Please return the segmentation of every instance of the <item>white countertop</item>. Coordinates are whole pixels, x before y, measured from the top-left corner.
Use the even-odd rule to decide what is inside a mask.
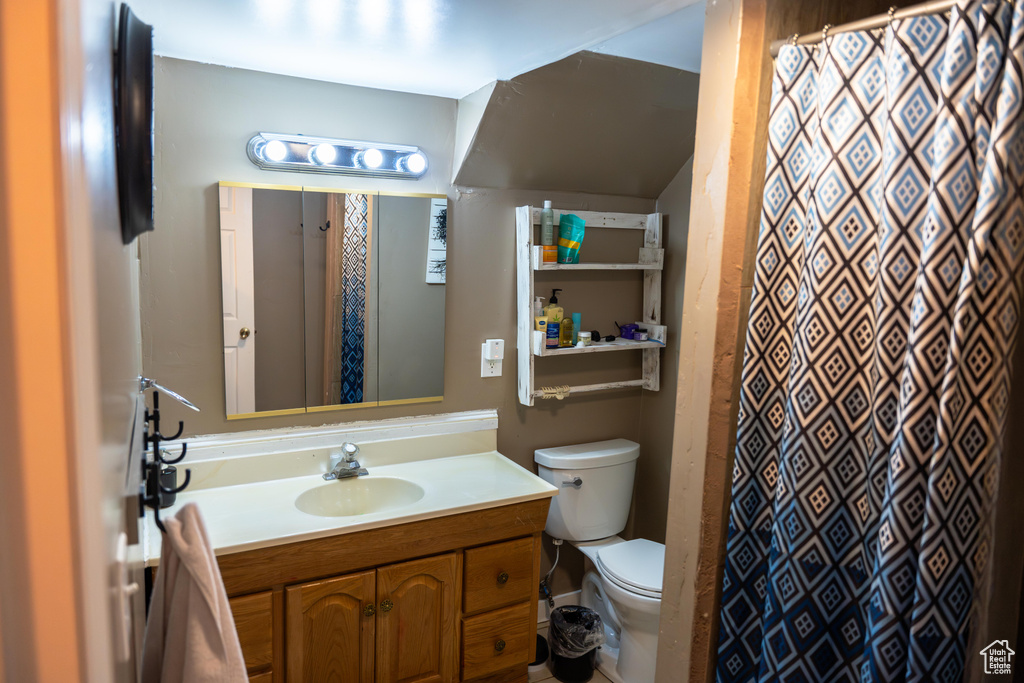
[[[319,474],[186,491],[178,495],[175,505],[161,511],[162,520],[171,517],[184,505],[191,502],[199,507],[216,554],[222,555],[484,509],[555,496],[558,489],[495,451],[483,453],[368,467],[368,477],[395,477],[411,481],[424,489],[424,496],[416,502],[396,509],[345,517],[323,517],[302,512],[296,506],[296,498],[306,490],[327,484],[345,486],[346,480],[325,482]],[[148,510],[143,527],[143,542],[146,566],[159,564],[161,536]]]

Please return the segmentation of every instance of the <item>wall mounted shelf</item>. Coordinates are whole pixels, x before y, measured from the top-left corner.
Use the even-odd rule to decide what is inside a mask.
[[[661,324],[661,282],[664,263],[661,232],[662,214],[640,214],[570,211],[584,220],[587,228],[644,230],[644,245],[639,251],[636,262],[560,264],[542,263],[540,246],[534,244],[534,227],[540,223],[540,207],[524,206],[516,209],[518,397],[522,405],[533,406],[535,399],[544,395],[544,391],[537,388],[534,362],[536,357],[550,357],[640,350],[643,354],[641,379],[585,385],[569,386],[568,395],[624,388],[639,387],[653,391],[660,390],[660,354],[666,340],[667,328]],[[596,342],[589,347],[546,349],[544,333],[534,329],[532,309],[535,288],[534,273],[544,271],[642,271],[644,276],[643,291],[643,320],[637,323],[648,330],[650,340],[642,341],[617,339],[613,342]],[[569,211],[555,209],[557,230],[558,215]]]
[[[618,339],[612,342],[598,342],[586,347],[554,348],[550,349],[545,347],[545,334],[537,330],[533,330],[533,355],[542,357],[624,351],[633,351],[645,349],[658,349],[664,347],[664,343],[652,340],[646,341],[637,341]],[[639,323],[645,325],[650,323]]]
[[[638,261],[634,263],[603,263],[599,262],[570,264],[552,263],[542,263],[541,246],[532,246],[532,266],[535,271],[561,271],[584,270],[611,270],[615,271],[628,270],[655,270],[659,271],[663,269],[663,249],[657,248],[641,248]]]

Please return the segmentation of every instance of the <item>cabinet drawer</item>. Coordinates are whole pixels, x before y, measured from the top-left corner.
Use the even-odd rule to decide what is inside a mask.
[[[537,587],[533,585],[533,539],[531,537],[466,550],[464,554],[464,593],[463,612],[474,613],[536,598]]]
[[[462,655],[461,664],[463,680],[469,680],[492,674],[513,667],[529,664],[530,642],[530,603],[523,603],[491,612],[464,619],[462,634]]]
[[[229,600],[247,671],[252,675],[271,669],[273,662],[273,608],[272,591],[233,598]]]

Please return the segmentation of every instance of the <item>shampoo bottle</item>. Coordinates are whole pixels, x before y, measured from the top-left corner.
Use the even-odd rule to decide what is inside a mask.
[[[543,208],[540,215],[541,231],[542,259],[542,263],[557,263],[557,249],[554,231],[554,225],[552,203],[550,200],[545,200]]]
[[[572,318],[564,315],[560,323],[559,346],[564,348],[573,346],[574,328]]]

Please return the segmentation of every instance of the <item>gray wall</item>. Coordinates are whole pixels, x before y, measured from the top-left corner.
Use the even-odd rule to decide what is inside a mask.
[[[682,333],[682,307],[685,278],[693,161],[691,157],[657,200],[657,210],[663,214],[663,244],[666,251],[662,287],[663,294],[662,319],[669,331],[668,343],[662,353],[661,388],[659,392],[643,392],[639,438],[641,448],[629,532],[634,537],[645,538],[661,542],[665,541],[679,362],[679,338]]]
[[[444,369],[445,285],[425,283],[428,234],[431,199],[419,197],[398,197],[382,195],[376,198],[374,247],[379,255],[379,266],[374,281],[378,282],[378,341],[379,363],[378,383],[379,399],[383,401],[400,399],[439,396],[444,393]]]
[[[298,305],[304,298],[303,265],[302,193],[282,190],[253,189],[253,239],[255,346],[255,404],[257,412],[303,407],[305,395],[304,368],[304,322],[303,307]]]

